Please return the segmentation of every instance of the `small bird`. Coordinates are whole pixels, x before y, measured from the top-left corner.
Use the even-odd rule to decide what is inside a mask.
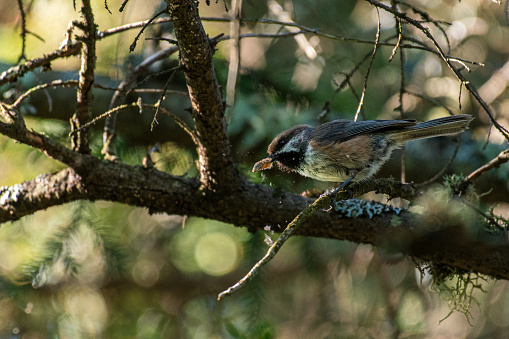
[[[345,187],[350,181],[361,181],[372,177],[390,157],[393,150],[402,146],[408,141],[418,139],[457,134],[463,132],[473,118],[469,115],[464,114],[444,117],[424,122],[418,123],[414,120],[378,120],[358,121],[336,120],[314,127],[307,125],[301,125],[295,126],[279,134],[268,146],[268,157],[255,163],[252,172],[270,169],[275,161],[281,170],[297,172],[301,175],[322,181],[335,182],[342,182],[341,188]]]

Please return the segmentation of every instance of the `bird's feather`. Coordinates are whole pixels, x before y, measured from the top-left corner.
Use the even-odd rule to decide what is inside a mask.
[[[415,126],[416,124],[415,120],[380,120],[358,121],[356,122],[344,120],[336,120],[318,126],[314,128],[310,138],[316,142],[316,143],[325,146],[330,144],[343,142],[357,136],[365,134],[381,133],[400,129],[404,129],[410,126]]]

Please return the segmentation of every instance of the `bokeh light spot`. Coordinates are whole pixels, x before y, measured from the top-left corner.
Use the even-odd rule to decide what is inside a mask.
[[[200,239],[195,248],[195,260],[202,271],[210,275],[217,276],[225,275],[235,269],[237,263],[238,255],[237,247],[233,239],[229,235],[219,232],[205,234],[201,239]]]
[[[160,273],[158,268],[153,262],[146,260],[139,260],[134,266],[132,271],[132,275],[134,280],[138,285],[146,287],[150,287],[154,285],[158,281]]]

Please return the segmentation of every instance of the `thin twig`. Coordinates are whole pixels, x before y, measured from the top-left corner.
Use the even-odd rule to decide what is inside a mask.
[[[129,0],[123,0],[123,1],[119,9],[119,12],[123,12],[123,11]]]
[[[498,154],[497,157],[496,157],[486,164],[477,169],[470,174],[469,174],[465,180],[471,183],[478,179],[482,174],[487,172],[492,169],[500,167],[500,166],[508,161],[509,161],[509,149],[506,149]]]
[[[46,55],[42,57],[28,60],[22,64],[12,67],[1,73],[0,78],[0,86],[7,83],[13,82],[28,72],[32,71],[39,67],[44,67],[51,64],[50,63],[54,60],[71,56],[78,55],[81,49],[81,42],[78,42],[57,50]]]
[[[78,80],[56,80],[51,82],[35,86],[29,89],[18,97],[14,103],[8,106],[12,108],[19,106],[21,102],[34,93],[41,90],[44,90],[51,87],[76,87],[78,84]],[[135,89],[130,91],[137,93],[154,93],[159,94],[164,92],[166,94],[187,95],[188,93],[184,91],[170,90],[166,90],[154,88],[146,88],[142,89]],[[94,83],[93,86],[95,88],[112,91],[119,91],[127,93],[127,90],[123,90],[117,87],[104,86],[100,84]]]
[[[379,40],[380,36],[381,27],[380,14],[378,8],[377,11],[377,16],[378,20],[377,31],[374,45],[372,54],[368,68],[366,73],[363,90],[361,94],[361,98],[359,102],[358,107],[353,121],[357,121],[358,117],[359,114],[363,105],[364,98],[366,93],[368,80],[372,66],[376,53]]]
[[[404,49],[400,48],[399,50],[400,62],[400,79],[399,102],[399,110],[401,119],[405,118],[404,102],[405,84],[405,60]],[[400,179],[402,183],[406,183],[406,150],[405,146],[402,147],[400,163],[401,161],[401,172]],[[398,46],[403,38],[403,33],[402,29],[401,18],[395,17],[398,40]],[[394,0],[391,2],[393,9],[397,10],[396,0]],[[392,53],[395,53],[397,46],[396,46]]]
[[[448,53],[450,53],[451,48],[449,39],[444,29],[440,25],[440,24],[451,25],[451,23],[447,22],[439,21],[434,19],[426,12],[416,7],[415,7],[408,3],[401,1],[395,1],[398,3],[404,5],[408,7],[415,13],[420,15],[423,20],[422,22],[427,23],[431,23],[440,30],[446,41],[447,46],[448,50]]]
[[[361,43],[373,45],[375,41],[347,37],[331,34],[324,33],[317,29],[313,29],[303,25],[298,24],[294,22],[288,22],[279,20],[267,19],[244,18],[240,18],[241,23],[255,23],[293,27],[299,28],[302,31],[297,34],[306,33],[310,33],[329,39],[341,41]],[[111,35],[120,33],[124,31],[145,26],[150,20],[146,20],[112,28],[104,31],[99,32],[97,38],[100,39],[107,37]],[[431,49],[416,39],[407,36],[405,39],[419,45],[405,44],[400,44],[400,48],[415,49],[423,50],[440,56],[439,53]],[[227,23],[233,20],[231,18],[211,17],[201,17],[201,21],[218,22],[223,22]],[[460,61],[479,66],[484,66],[483,63],[472,61],[446,55],[447,58],[452,61]],[[172,18],[161,18],[153,20],[150,25],[172,22]],[[396,44],[383,41],[377,44],[381,46],[395,47]],[[252,33],[254,37],[260,34],[260,37],[272,37],[268,34]],[[251,37],[247,34],[242,37]],[[220,40],[225,40],[230,38],[229,36],[226,38]],[[420,23],[416,19],[415,23]]]
[[[139,38],[146,28],[159,16],[168,12],[167,8],[165,8],[165,9],[157,13],[151,18],[150,18],[138,33],[133,42],[130,46],[129,49],[130,52],[133,52],[135,50],[137,42]]]
[[[178,46],[172,46],[170,47],[159,51],[151,55],[145,59],[132,70],[119,85],[118,89],[114,94],[110,102],[109,109],[111,109],[117,106],[125,103],[127,93],[133,90],[133,83],[137,81],[138,77],[149,72],[149,66],[158,61],[166,59],[170,56],[178,51]],[[115,145],[116,115],[114,114],[108,116],[106,119],[103,134],[103,146],[101,152],[107,159],[115,159],[116,157]]]
[[[147,20],[131,23],[116,27],[112,28],[99,32],[97,38],[102,39],[110,36],[116,34],[121,33],[125,31],[151,25],[172,22],[172,18],[158,18],[160,19]],[[150,20],[150,24],[149,23]]]
[[[163,107],[160,107],[156,104],[142,104],[138,102],[134,102],[130,104],[120,105],[111,109],[96,117],[80,128],[82,129],[87,128],[91,126],[101,120],[107,117],[125,110],[129,110],[135,108],[147,108],[155,110],[159,108],[160,112],[171,117],[192,139],[195,144],[197,144],[198,140],[195,134],[191,128],[181,119]],[[79,131],[79,130],[74,130],[69,133],[69,136],[71,136]]]
[[[160,112],[171,117],[179,127],[181,127],[191,138],[194,144],[197,146],[199,145],[199,139],[196,134],[183,120],[163,107],[160,107]]]
[[[268,33],[247,33],[241,34],[239,35],[239,39],[250,38],[273,38],[292,37],[301,34],[305,33],[307,31],[301,30],[297,31],[290,32]],[[228,40],[232,38],[230,35],[225,35],[217,39],[217,41],[223,41]]]
[[[403,39],[402,28],[401,19],[395,17],[396,30],[397,36],[397,40],[396,45],[393,49],[390,57],[389,58],[389,62],[392,61],[392,60],[396,53]],[[397,1],[393,0],[391,2],[391,6],[396,9],[396,2]]]
[[[78,85],[78,80],[69,80],[65,81],[61,80],[56,80],[49,83],[39,85],[31,88],[18,97],[14,103],[9,106],[13,108],[17,106],[30,95],[37,91],[46,89],[50,87],[58,87],[56,86],[65,87],[74,87]]]
[[[137,103],[133,103],[129,104],[121,105],[114,107],[115,108],[109,110],[94,118],[88,122],[82,125],[78,128],[70,131],[69,136],[72,136],[84,129],[89,127],[102,119],[103,119],[115,113],[117,113],[123,110],[132,108],[138,106]],[[147,106],[151,106],[153,105],[149,105]]]
[[[442,169],[432,177],[429,179],[421,183],[415,184],[416,187],[422,187],[430,184],[434,182],[444,174],[449,168],[453,162],[456,157],[461,144],[462,143],[458,141],[455,149],[453,154],[450,158],[446,165],[442,167]]]
[[[488,115],[493,124],[508,141],[509,139],[509,131],[497,122],[491,108],[489,106],[481,97],[474,86],[468,81],[465,78],[460,71],[454,68],[449,57],[444,52],[436,40],[430,32],[428,28],[424,27],[420,22],[409,17],[404,13],[398,11],[389,6],[374,0],[365,0],[378,8],[380,8],[400,18],[406,22],[420,30],[433,44],[437,52],[448,67],[456,76],[460,82],[464,84],[465,88],[471,93]]]
[[[420,98],[429,102],[436,106],[440,106],[446,110],[447,110],[450,115],[454,115],[455,113],[449,108],[443,104],[437,101],[418,93],[407,90],[406,89],[405,93]]]
[[[400,49],[400,80],[399,101],[399,106],[400,116],[403,120],[405,118],[404,101],[404,93],[406,92],[405,75],[404,69],[405,67],[405,57],[403,49]]]
[[[365,55],[355,66],[355,67],[351,69],[349,73],[338,73],[345,75],[345,79],[339,84],[329,100],[327,101],[322,109],[322,111],[317,117],[317,122],[321,122],[330,111],[330,105],[333,101],[338,93],[348,84],[352,89],[357,100],[360,102],[360,99],[350,84],[350,80],[353,75],[361,66],[372,54],[371,50],[370,52]]]
[[[351,76],[345,79],[347,82],[349,88],[357,102],[360,102],[361,100],[361,99],[355,88],[351,82]],[[360,113],[363,119],[364,120],[368,119],[367,118],[364,108],[364,105],[361,109]],[[348,75],[344,73],[343,73],[339,73],[346,76]]]
[[[303,210],[291,221],[283,232],[275,242],[270,247],[264,257],[257,262],[246,275],[235,284],[219,294],[217,300],[221,300],[237,291],[245,285],[269,262],[273,259],[282,246],[297,229],[310,217],[317,211],[326,207],[331,203],[331,198],[326,195],[323,195],[317,199],[310,205]]]
[[[153,130],[154,125],[159,123],[157,121],[157,116],[161,105],[163,100],[165,99],[165,94],[169,86],[172,82],[176,74],[181,68],[181,66],[178,66],[171,69],[172,72],[164,86],[163,91],[160,96],[160,97],[155,105],[157,106],[151,125],[151,130]]]
[[[17,63],[21,62],[22,60],[26,60],[26,54],[25,56],[26,48],[26,36],[27,32],[26,27],[26,14],[24,9],[22,0],[17,0],[18,5],[21,16],[21,30],[20,34],[22,41],[21,52]]]

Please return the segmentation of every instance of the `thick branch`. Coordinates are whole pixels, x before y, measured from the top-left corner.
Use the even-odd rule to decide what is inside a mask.
[[[178,42],[181,66],[183,66],[191,102],[193,117],[196,124],[197,135],[200,141],[198,148],[200,179],[203,188],[209,191],[216,191],[222,186],[235,183],[237,176],[233,166],[231,150],[226,134],[226,125],[224,117],[225,107],[216,77],[212,58],[214,51],[204,30],[200,20],[196,3],[191,0],[166,0],[167,4],[174,22],[175,32]]]
[[[0,222],[18,219],[41,209],[79,199],[106,200],[148,208],[151,213],[166,213],[211,218],[232,224],[245,226],[254,231],[268,225],[277,230],[279,225],[284,227],[303,209],[315,200],[284,192],[277,193],[270,187],[242,181],[238,190],[213,200],[207,199],[200,193],[198,180],[178,178],[157,170],[101,160],[91,156],[75,153],[80,160],[75,162],[76,169],[67,169],[55,174],[43,176],[16,186],[0,188]],[[497,278],[509,279],[509,245],[502,235],[479,231],[475,235],[460,228],[434,224],[434,229],[443,229],[435,232],[419,227],[419,216],[403,211],[398,216],[391,210],[371,216],[341,217],[337,214],[319,211],[307,220],[295,234],[305,236],[313,236],[346,240],[380,246],[438,264],[444,264],[465,271],[474,271],[490,275]]]
[[[9,187],[0,187],[0,219],[4,222],[10,220],[16,220],[26,215],[34,213],[36,211],[45,209],[52,206],[59,205],[69,202],[89,198],[81,185],[81,178],[71,169],[69,168],[54,174],[41,175],[30,181]]]
[[[33,147],[39,150],[54,159],[72,167],[76,161],[83,161],[79,158],[77,153],[54,141],[42,134],[27,130],[24,124],[20,123],[15,123],[7,124],[0,121],[0,133],[16,141]]]
[[[22,184],[0,189],[0,223],[16,219],[49,207],[80,199],[113,201],[126,204],[149,208],[150,212],[186,215],[208,218],[246,227],[253,231],[270,224],[276,231],[285,226],[308,205],[315,200],[283,192],[277,192],[271,188],[239,179],[235,190],[231,190],[226,194],[217,193],[213,199],[203,195],[200,189],[201,183],[196,179],[178,178],[152,168],[148,169],[99,159],[90,155],[81,154],[52,141],[43,135],[28,130],[21,124],[8,124],[0,122],[0,133],[20,142],[34,147],[71,167],[56,174],[43,176]],[[341,217],[336,213],[317,212],[295,232],[300,235],[339,239],[382,246],[439,264],[444,264],[466,271],[474,271],[509,280],[509,245],[503,234],[497,235],[480,230],[475,235],[460,228],[449,228],[437,221],[432,228],[443,230],[434,232],[419,228],[419,220],[415,215],[403,211],[398,217],[390,208],[387,212],[378,205],[365,213],[355,213],[356,217]],[[383,184],[387,193],[392,194],[393,186]],[[411,197],[415,194],[411,186],[405,185]]]

